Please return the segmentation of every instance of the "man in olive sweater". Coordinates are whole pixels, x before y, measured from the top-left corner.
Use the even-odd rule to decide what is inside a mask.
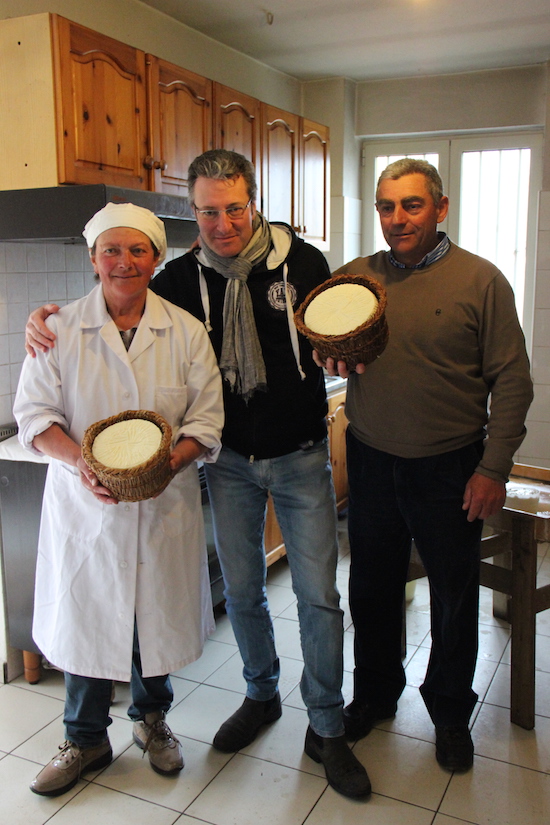
[[[430,582],[432,649],[425,680],[420,690],[436,730],[436,759],[447,770],[467,770],[473,765],[473,745],[468,725],[477,697],[472,688],[478,644],[479,552],[483,519],[499,511],[505,500],[505,482],[525,433],[524,420],[533,396],[529,364],[510,284],[493,264],[456,246],[436,227],[446,217],[448,205],[437,170],[425,161],[404,158],[388,166],[378,181],[376,205],[389,251],[354,260],[335,273],[367,273],[383,284],[387,292],[388,347],[374,363],[360,366],[349,376],[346,409],[348,419],[349,533],[351,550],[350,605],[355,628],[354,700],[344,711],[346,733],[351,740],[367,735],[377,720],[393,717],[406,682],[401,659],[402,607],[412,540],[414,540]],[[349,375],[345,363],[328,360],[326,367],[333,374]]]

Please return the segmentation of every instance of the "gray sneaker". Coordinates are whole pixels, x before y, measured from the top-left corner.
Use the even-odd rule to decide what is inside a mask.
[[[69,741],[59,746],[60,753],[53,758],[39,773],[32,782],[30,786],[31,791],[40,795],[49,796],[55,796],[63,794],[73,787],[83,773],[105,767],[112,761],[112,751],[110,743],[107,738],[102,744],[88,748],[82,748]]]
[[[182,770],[184,763],[180,742],[172,733],[165,721],[165,712],[160,711],[147,714],[144,721],[135,721],[133,728],[133,740],[149,757],[150,764],[155,771],[163,775],[172,775]]]

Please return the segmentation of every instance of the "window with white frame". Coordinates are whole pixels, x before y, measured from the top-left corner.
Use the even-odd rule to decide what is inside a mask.
[[[402,157],[424,158],[437,167],[450,200],[449,214],[440,227],[461,246],[492,261],[506,276],[514,289],[518,311],[529,344],[532,331],[536,206],[541,177],[542,136],[537,133],[520,133],[513,135],[482,135],[441,139],[420,138],[379,142],[364,141],[363,150],[363,254],[370,254],[378,249],[387,247],[380,229],[377,213],[374,206],[376,183],[381,172],[388,164]]]

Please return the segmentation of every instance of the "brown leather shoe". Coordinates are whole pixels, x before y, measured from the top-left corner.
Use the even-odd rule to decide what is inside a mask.
[[[165,721],[166,714],[161,711],[146,714],[145,720],[134,722],[133,731],[133,740],[149,757],[150,764],[155,771],[163,775],[172,775],[182,770],[184,766],[184,761],[180,742],[172,733]]]
[[[343,709],[343,722],[346,736],[349,741],[356,741],[368,735],[376,723],[388,719],[394,718],[397,710],[397,703],[391,703],[384,706],[375,706],[363,703],[355,699]]]
[[[333,738],[324,738],[315,733],[312,728],[308,726],[304,749],[306,754],[316,762],[323,764],[328,783],[341,795],[354,799],[364,799],[371,795],[371,782],[364,767],[350,749],[344,735]]]
[[[271,699],[264,701],[254,700],[246,696],[240,708],[221,725],[213,740],[213,745],[216,749],[226,753],[235,752],[245,747],[255,740],[262,726],[273,722],[280,718],[282,714],[280,695],[278,691]]]
[[[474,749],[472,738],[467,725],[448,726],[436,727],[436,760],[445,769],[449,771],[464,772],[470,770],[473,765]]]
[[[30,785],[31,791],[40,795],[49,796],[56,796],[65,793],[75,785],[82,774],[88,771],[97,770],[108,765],[112,760],[112,751],[110,743],[108,739],[99,745],[87,748],[82,748],[69,741],[59,746],[60,753],[53,758],[39,773]]]

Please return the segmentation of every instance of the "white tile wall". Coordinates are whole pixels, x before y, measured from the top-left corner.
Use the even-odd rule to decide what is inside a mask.
[[[8,243],[0,243],[0,425],[13,421],[12,408],[22,363],[25,357],[24,340],[24,328],[29,312],[44,303],[49,302],[63,305],[85,295],[94,285],[93,272],[85,245],[70,245],[58,243],[43,244],[39,243]],[[181,255],[186,250],[178,249],[169,249],[168,259]]]
[[[518,459],[521,463],[550,467],[550,191],[545,191],[540,193],[539,206],[539,218],[537,242],[537,259],[535,301],[535,315],[532,360],[532,369],[535,385],[535,398],[527,418],[527,436],[521,447]]]

